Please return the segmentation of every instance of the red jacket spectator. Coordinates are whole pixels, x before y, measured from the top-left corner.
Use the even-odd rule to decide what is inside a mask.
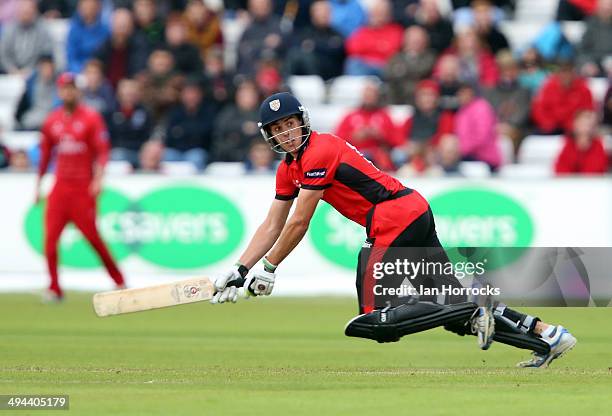
[[[532,117],[538,129],[543,133],[554,134],[562,130],[568,131],[571,130],[574,116],[578,110],[585,109],[593,109],[593,101],[591,93],[584,79],[576,76],[563,73],[566,70],[562,70],[557,74],[550,76],[532,102]]]
[[[584,13],[587,15],[591,15],[593,14],[597,7],[597,0],[569,0],[570,3],[577,7]]]
[[[337,128],[335,134],[344,139],[353,145],[382,170],[393,170],[394,166],[389,155],[389,149],[399,145],[403,140],[400,129],[396,127],[386,109],[379,105],[379,86],[373,83],[367,85],[364,90],[362,103],[361,107],[347,114]]]
[[[470,28],[465,28],[456,35],[455,45],[447,49],[439,58],[434,68],[434,78],[439,78],[440,74],[440,63],[448,55],[452,55],[457,57],[459,61],[459,77],[462,82],[476,83],[486,87],[494,87],[499,79],[499,71],[494,56],[487,49],[483,48],[476,32]]]
[[[453,112],[449,111],[442,111],[439,116],[438,123],[438,127],[435,133],[428,141],[430,145],[437,146],[439,142],[441,137],[446,134],[450,134],[454,132],[454,116]],[[407,119],[402,127],[402,131],[409,142],[412,137],[412,131],[414,120],[414,116]]]
[[[588,110],[578,112],[573,119],[573,133],[565,136],[565,144],[557,159],[555,166],[555,172],[558,174],[604,174],[608,169],[608,158],[604,149],[601,138],[597,136],[597,113]]]
[[[580,150],[573,137],[565,136],[565,144],[555,163],[555,173],[559,175],[566,174],[603,174],[607,172],[608,168],[608,159],[600,137],[593,138],[589,147],[584,150]]]
[[[401,50],[403,38],[403,28],[399,25],[390,23],[385,25],[377,27],[366,26],[359,29],[348,38],[346,42],[346,50],[349,57],[361,59],[368,64],[379,66],[384,66],[397,52]]]

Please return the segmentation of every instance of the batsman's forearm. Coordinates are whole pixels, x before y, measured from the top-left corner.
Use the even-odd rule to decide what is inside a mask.
[[[239,259],[239,263],[250,269],[271,249],[281,233],[282,229],[280,228],[276,229],[270,227],[265,221],[256,231],[246,249]]]
[[[275,265],[279,265],[292,251],[299,243],[307,232],[309,224],[307,222],[297,221],[289,221],[285,226],[276,244],[267,256],[269,262]]]

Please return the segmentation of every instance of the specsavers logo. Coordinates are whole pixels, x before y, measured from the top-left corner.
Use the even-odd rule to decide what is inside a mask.
[[[115,190],[105,189],[98,201],[98,227],[116,260],[122,260],[133,254],[137,254],[142,258],[154,264],[173,269],[186,269],[202,267],[218,262],[233,252],[241,242],[244,232],[244,221],[237,207],[229,200],[215,191],[193,186],[176,186],[156,189],[135,202]],[[60,243],[60,256],[62,264],[82,268],[93,268],[100,264],[98,258],[80,233],[72,224],[64,230]],[[25,231],[30,245],[39,253],[43,254],[43,219],[44,207],[40,204],[28,211],[25,222]]]

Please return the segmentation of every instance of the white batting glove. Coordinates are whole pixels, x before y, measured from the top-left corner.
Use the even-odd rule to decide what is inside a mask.
[[[243,286],[245,280],[242,274],[246,275],[248,271],[244,266],[234,265],[231,269],[217,277],[214,283],[215,289],[215,293],[213,297],[210,301],[211,304],[230,302],[235,303],[238,299],[239,295],[238,288]]]
[[[244,285],[245,289],[245,297],[254,296],[267,296],[271,294],[274,286],[275,278],[275,272],[276,266],[272,264],[265,258],[263,260],[263,268],[253,271],[253,274],[248,278]]]

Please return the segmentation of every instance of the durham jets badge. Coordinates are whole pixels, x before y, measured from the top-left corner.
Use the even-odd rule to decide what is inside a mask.
[[[274,99],[276,100],[272,100],[269,104],[270,108],[274,111],[278,111],[280,108],[280,100],[278,99]]]

